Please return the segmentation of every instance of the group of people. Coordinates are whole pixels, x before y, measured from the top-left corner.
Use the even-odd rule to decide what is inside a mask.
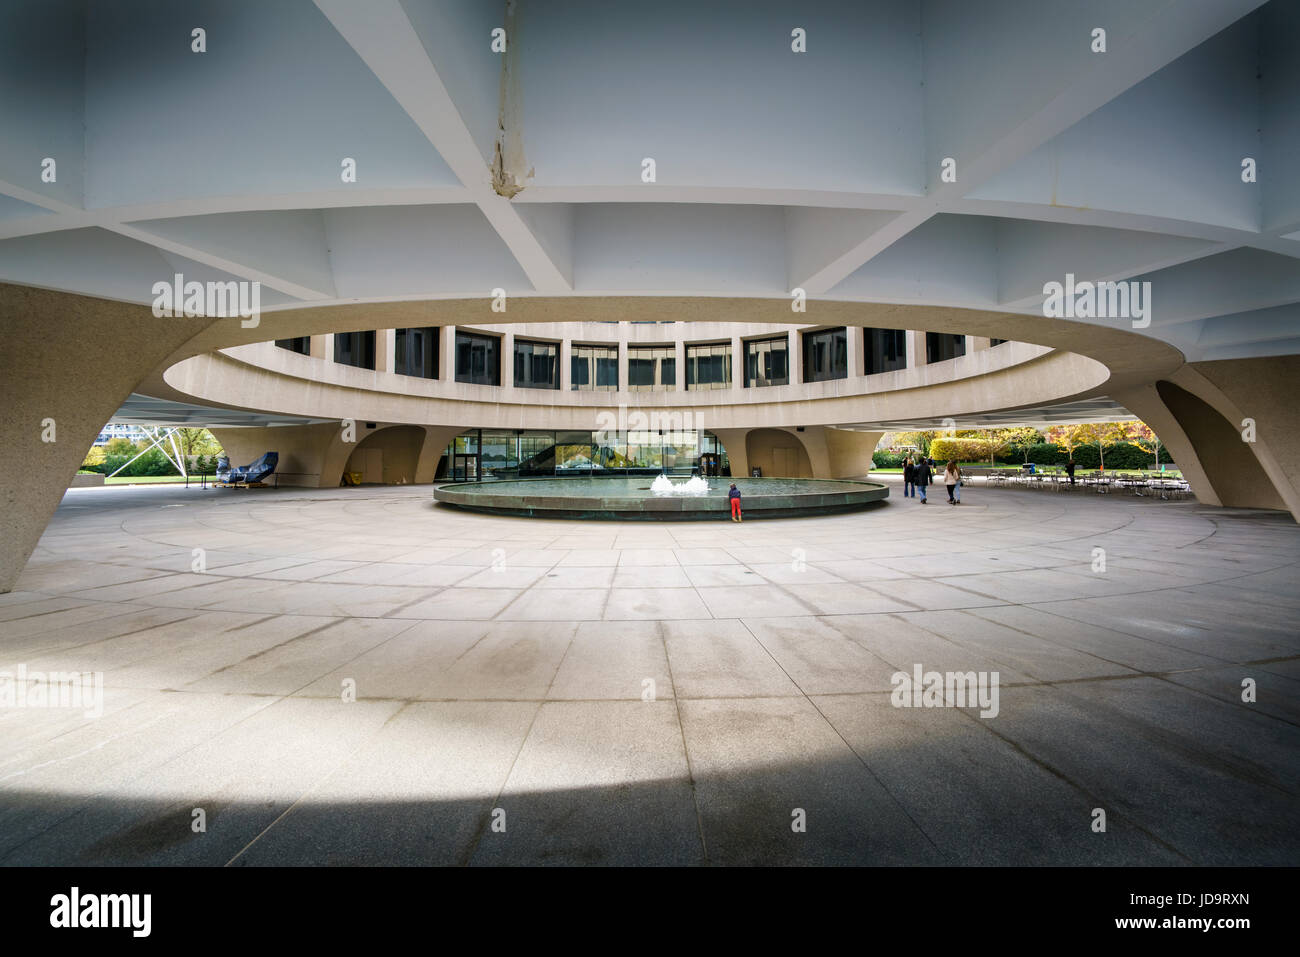
[[[937,464],[934,460],[921,456],[914,458],[910,455],[903,461],[904,497],[917,497],[918,492],[920,504],[927,504],[927,488],[933,481]],[[949,460],[944,468],[943,483],[947,491],[949,505],[960,505],[960,490],[963,484],[962,471],[955,460]]]

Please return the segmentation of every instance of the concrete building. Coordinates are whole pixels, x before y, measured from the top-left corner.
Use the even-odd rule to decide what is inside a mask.
[[[209,426],[238,465],[276,449],[281,486],[334,490],[347,470],[381,484],[430,484],[452,439],[470,429],[506,436],[589,432],[640,413],[657,433],[689,431],[695,451],[725,452],[734,475],[865,476],[878,438],[889,429],[1140,417],[1160,435],[1203,507],[1300,519],[1300,428],[1293,408],[1300,358],[1300,10],[1292,0],[893,0],[726,4],[417,0],[196,0],[190,3],[7,0],[0,9],[0,540],[0,593],[14,590],[41,544],[87,450],[108,421]],[[147,521],[158,549],[182,539]]]
[[[0,585],[10,587],[88,445],[131,395],[176,403],[175,417],[221,426],[221,414],[193,415],[195,405],[304,423],[267,435],[218,431],[237,459],[278,446],[288,480],[332,486],[346,461],[332,436],[340,419],[407,428],[410,481],[429,481],[432,453],[462,428],[591,428],[594,410],[622,405],[701,412],[737,462],[749,460],[751,429],[776,429],[815,475],[860,472],[871,436],[894,422],[968,421],[1012,409],[1030,416],[1084,401],[1126,409],[1155,427],[1205,503],[1300,510],[1295,424],[1288,412],[1300,345],[1300,183],[1288,174],[1300,148],[1296,7],[1287,3],[998,4],[977,14],[958,3],[817,4],[797,24],[773,8],[721,24],[687,3],[656,15],[683,30],[671,56],[645,37],[639,18],[574,2],[545,12],[515,3],[506,30],[523,38],[494,53],[490,37],[502,14],[489,5],[386,2],[360,9],[325,1],[280,3],[270,21],[251,2],[186,6],[8,3],[3,82],[25,95],[7,100],[0,171],[0,296],[5,328],[4,553]],[[726,389],[627,392],[628,350],[642,343],[675,350],[677,380],[687,371],[684,350],[701,341],[728,346],[733,374]],[[260,319],[153,316],[156,283],[260,282]],[[1044,316],[1047,283],[1136,282],[1132,304],[1112,300],[1068,318]],[[501,386],[461,383],[453,370],[456,329],[490,333],[504,358]],[[517,388],[509,374],[516,336],[557,345],[560,384],[553,392]],[[845,378],[803,383],[802,331],[847,329]],[[789,385],[744,388],[745,343],[775,334],[789,336]],[[438,379],[396,375],[394,328],[440,329]],[[569,389],[574,345],[618,347],[619,388],[612,393]],[[877,374],[864,367],[863,329],[906,330],[907,367]],[[334,363],[334,334],[375,331],[373,370]],[[923,365],[920,333],[965,337],[965,356]],[[306,341],[303,355],[264,344],[274,339]]]

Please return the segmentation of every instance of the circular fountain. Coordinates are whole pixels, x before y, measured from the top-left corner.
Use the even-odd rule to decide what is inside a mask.
[[[698,475],[678,484],[663,474],[651,481],[644,477],[594,477],[544,478],[436,484],[434,501],[466,510],[540,518],[626,520],[723,520],[729,518],[728,492],[733,482],[741,492],[744,518],[796,517],[860,509],[888,497],[888,486],[867,481],[775,478],[703,478]]]

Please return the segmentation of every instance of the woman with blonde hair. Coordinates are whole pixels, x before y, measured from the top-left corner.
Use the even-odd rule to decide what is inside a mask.
[[[957,460],[949,460],[946,465],[944,476],[944,483],[947,489],[948,495],[948,502],[953,505],[960,504],[959,500],[954,498],[954,494],[961,481],[961,470],[956,461]]]

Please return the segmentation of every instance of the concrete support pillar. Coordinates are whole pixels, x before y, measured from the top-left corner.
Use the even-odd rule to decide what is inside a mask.
[[[440,335],[439,362],[438,378],[444,382],[452,382],[455,378],[455,367],[456,325],[442,327]]]
[[[925,365],[925,335],[924,331],[906,330],[906,368],[913,368]]]
[[[559,367],[560,392],[568,392],[572,390],[572,341],[566,338],[560,342],[559,357],[560,369]]]
[[[859,326],[848,326],[846,330],[847,340],[847,373],[849,378],[859,377],[865,375],[864,336],[864,329]]]
[[[675,344],[675,354],[676,358],[675,367],[675,389],[678,391],[686,391],[686,346],[684,342],[679,339]]]
[[[866,432],[824,428],[824,435],[828,456],[828,478],[855,478],[868,476],[873,468],[872,456],[883,435],[884,431]]]
[[[1300,381],[1300,355],[1190,363],[1165,380],[1133,390],[1116,393],[1113,397],[1154,429],[1201,501],[1213,505],[1287,510],[1300,522],[1300,431],[1290,404],[1295,381]]]
[[[793,477],[833,478],[827,440],[827,428],[820,426],[808,426],[801,431],[795,427],[782,430],[791,434],[799,442],[807,456],[811,472],[810,476],[801,475]]]
[[[735,392],[743,389],[745,376],[744,367],[744,344],[739,336],[732,336],[730,348],[731,358],[731,391]]]
[[[367,434],[363,423],[356,422],[350,434],[356,441],[347,442],[342,422],[309,425],[243,428],[213,428],[211,432],[235,466],[249,464],[269,450],[279,453],[274,484],[297,487],[337,487],[343,466],[350,453]],[[337,473],[331,475],[326,463],[335,445],[342,454]]]
[[[447,447],[455,436],[465,430],[458,426],[425,426],[426,437],[418,460],[415,477],[415,484],[428,484],[433,482],[438,464]]]
[[[142,379],[191,338],[212,324],[239,320],[202,318],[155,318],[149,307],[0,283],[0,324],[5,340],[0,352],[0,405],[6,417],[0,434],[0,593],[11,591],[96,436]]]
[[[803,339],[801,333],[796,328],[789,331],[788,353],[790,366],[790,384],[803,383],[804,379],[803,351],[802,347]]]
[[[515,386],[514,374],[515,370],[514,347],[515,334],[512,330],[501,334],[499,356],[500,362],[499,377],[501,386],[512,390]]]
[[[310,336],[310,357],[327,361],[333,361],[334,350],[333,341],[333,334],[322,334]]]
[[[732,477],[748,477],[749,470],[746,441],[748,430],[744,429],[711,429],[727,453],[731,471]]]
[[[621,339],[617,345],[618,355],[618,391],[625,393],[628,391],[629,383],[629,363],[628,344],[626,339]],[[627,325],[621,323],[620,326]]]
[[[967,336],[967,355],[977,351],[981,351],[991,347],[991,337]]]
[[[380,329],[375,332],[376,344],[375,369],[379,372],[394,373],[395,366],[396,329]]]

